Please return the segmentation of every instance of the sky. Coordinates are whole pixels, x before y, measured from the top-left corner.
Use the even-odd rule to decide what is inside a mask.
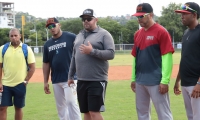
[[[162,6],[167,7],[170,3],[174,3],[179,4],[179,3],[183,4],[189,1],[185,0],[1,0],[0,2],[14,2],[14,10],[17,11],[28,12],[29,14],[34,16],[38,18],[43,18],[45,19],[51,17],[61,17],[70,18],[79,17],[85,9],[90,8],[94,10],[98,18],[99,17],[116,16],[127,15],[127,14],[131,15],[135,13],[137,5],[140,3],[146,2],[152,5],[153,9],[155,15],[160,16],[161,16]],[[191,2],[197,2],[200,6],[200,1],[194,0]]]

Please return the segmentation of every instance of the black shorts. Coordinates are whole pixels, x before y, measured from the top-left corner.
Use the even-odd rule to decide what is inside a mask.
[[[25,105],[26,88],[27,87],[23,84],[25,83],[21,83],[16,86],[14,87],[3,86],[2,99],[0,107],[1,106],[12,106],[14,102],[14,106],[18,107],[19,108],[23,108]]]
[[[79,105],[81,113],[86,113],[90,111],[97,112],[101,112],[105,111],[104,101],[105,99],[105,95],[107,83],[107,81],[99,82],[101,81],[78,81],[77,86],[77,92]]]

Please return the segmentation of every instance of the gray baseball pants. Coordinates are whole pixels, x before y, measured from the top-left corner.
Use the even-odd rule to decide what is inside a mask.
[[[170,108],[170,104],[169,97],[168,93],[162,94],[160,94],[159,89],[159,85],[149,86],[141,85],[136,83],[136,108],[138,116],[138,120],[149,120],[151,119],[150,112],[151,108],[150,105],[150,101],[151,99],[153,103],[158,116],[158,120],[173,120],[172,114]]]
[[[184,100],[185,107],[187,115],[188,120],[200,120],[200,97],[196,98],[192,98],[191,96],[194,86],[185,87],[183,86],[181,87],[182,89],[182,93]]]

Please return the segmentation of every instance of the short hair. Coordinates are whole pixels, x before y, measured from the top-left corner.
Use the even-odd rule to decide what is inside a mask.
[[[12,31],[17,31],[19,35],[20,33],[19,29],[15,28],[11,28],[9,32],[9,36]]]

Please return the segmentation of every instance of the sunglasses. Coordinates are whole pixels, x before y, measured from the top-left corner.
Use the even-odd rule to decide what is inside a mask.
[[[183,10],[190,10],[196,12],[197,12],[197,11],[185,5],[182,5],[181,8]]]
[[[84,23],[86,19],[89,23],[93,18],[94,17],[89,17],[87,18],[82,18],[82,20]]]
[[[56,24],[52,24],[47,27],[48,29],[52,29],[56,27]]]
[[[141,19],[150,14],[151,13],[147,13],[141,16],[135,16],[139,19]]]

